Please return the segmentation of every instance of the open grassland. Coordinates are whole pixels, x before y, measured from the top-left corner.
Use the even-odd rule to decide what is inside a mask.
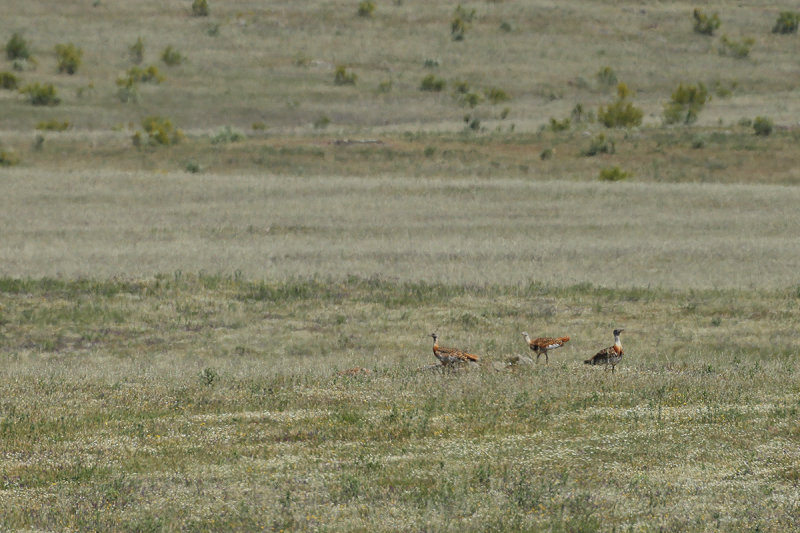
[[[54,84],[58,105],[34,105],[16,88],[0,93],[0,530],[256,531],[790,531],[800,529],[800,211],[798,37],[770,32],[778,14],[797,7],[764,2],[456,1],[378,0],[371,16],[359,16],[357,0],[209,1],[209,17],[192,16],[191,1],[111,0],[60,2],[4,0],[0,20],[0,46],[19,32],[33,57],[15,61],[0,53],[0,73],[12,74],[20,84]],[[711,97],[691,124],[664,125],[665,105],[680,84],[703,84]],[[460,373],[430,372],[433,330],[443,343],[481,355],[481,369]],[[605,128],[597,115],[616,98],[616,82],[624,82],[644,121],[639,127]],[[506,360],[529,352],[521,333],[573,338],[545,364],[504,368]],[[613,328],[624,327],[625,358],[614,374],[581,362],[612,342]],[[57,72],[55,46],[71,42],[84,51],[74,75]],[[721,26],[713,37],[692,31],[692,9],[719,14]],[[155,67],[164,79],[132,82],[133,68]],[[147,116],[164,126],[163,145],[144,131]],[[170,45],[184,60],[169,67],[160,57]],[[620,166],[620,182],[598,180],[601,170]],[[454,17],[463,17],[463,40],[450,34]],[[756,136],[755,117],[774,128]],[[727,42],[752,47],[741,58]],[[340,375],[357,366],[370,373]],[[140,41],[140,63],[130,48]]]
[[[343,282],[307,281],[256,283],[218,277],[168,276],[145,282],[99,281],[1,281],[3,367],[0,371],[2,456],[0,463],[0,526],[4,529],[124,529],[479,530],[736,530],[787,531],[800,527],[800,450],[798,340],[800,297],[797,291],[736,290],[672,291],[651,289],[609,290],[583,286],[468,287],[352,278]],[[481,370],[447,376],[416,370],[433,360],[428,333],[437,325],[444,340],[483,355]],[[499,373],[490,364],[527,351],[520,330],[573,335],[569,345],[551,356],[551,363]],[[581,364],[582,360],[610,342],[610,328],[625,325],[626,358],[615,374]],[[357,365],[373,370],[367,376],[345,377],[336,372]]]

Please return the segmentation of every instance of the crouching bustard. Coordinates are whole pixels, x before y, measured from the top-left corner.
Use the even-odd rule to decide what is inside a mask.
[[[608,347],[601,350],[591,358],[584,361],[585,364],[596,365],[610,365],[613,373],[616,365],[622,360],[624,353],[620,339],[620,334],[625,330],[621,329],[615,329],[613,332],[615,341],[613,346]]]
[[[430,335],[433,339],[433,352],[436,358],[445,366],[452,366],[458,363],[478,362],[479,358],[477,355],[472,354],[453,348],[439,346],[438,341],[438,336],[435,332]]]
[[[558,338],[542,337],[534,339],[530,339],[529,334],[523,331],[522,335],[529,346],[529,348],[537,354],[536,359],[538,363],[540,355],[544,354],[546,358],[546,364],[549,364],[548,351],[562,347],[565,343],[569,341],[571,337],[567,336]]]

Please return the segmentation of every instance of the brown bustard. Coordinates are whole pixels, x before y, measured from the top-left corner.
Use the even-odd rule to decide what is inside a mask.
[[[530,339],[528,333],[524,332],[522,334],[530,349],[537,354],[536,360],[538,362],[540,355],[544,354],[546,358],[546,363],[549,363],[548,351],[562,347],[567,342],[570,340],[570,336],[559,337],[561,338],[542,337],[534,339]]]
[[[433,339],[433,352],[435,356],[443,365],[450,366],[459,363],[477,362],[479,359],[478,355],[471,354],[458,349],[440,346],[438,343],[438,336],[435,332],[430,335]]]
[[[613,332],[615,341],[613,346],[602,349],[591,358],[584,361],[585,364],[596,365],[610,365],[613,374],[614,373],[615,367],[622,359],[624,354],[620,339],[620,334],[625,330],[621,329],[615,329]]]

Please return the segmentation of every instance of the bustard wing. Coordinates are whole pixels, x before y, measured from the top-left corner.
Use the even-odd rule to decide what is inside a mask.
[[[464,361],[470,360],[471,361],[479,361],[479,356],[465,352],[454,348],[444,347],[439,346],[435,351],[440,355],[445,357],[456,358],[460,359]]]
[[[560,347],[570,340],[570,337],[566,336],[558,338],[544,337],[537,338],[531,341],[530,344],[532,348],[545,349],[552,349]]]

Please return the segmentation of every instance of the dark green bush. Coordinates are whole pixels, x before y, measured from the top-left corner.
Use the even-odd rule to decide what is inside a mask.
[[[178,143],[183,137],[181,130],[175,128],[170,120],[166,118],[158,116],[151,116],[146,118],[142,122],[142,126],[148,136],[149,144],[154,145],[162,145],[167,146]],[[135,138],[133,143],[136,144]]]
[[[626,84],[620,83],[617,87],[618,97],[617,101],[609,105],[605,108],[601,105],[598,111],[598,120],[609,128],[633,127],[641,125],[643,117],[643,111],[633,105],[628,99],[631,93]]]
[[[440,92],[444,89],[446,85],[446,81],[441,78],[437,78],[434,74],[429,74],[423,78],[420,85],[419,90],[423,91],[436,92]]]
[[[597,72],[596,77],[600,85],[606,87],[613,87],[617,85],[618,81],[617,75],[612,68],[608,66],[604,66]]]
[[[197,17],[204,16],[209,16],[210,12],[208,2],[207,0],[193,0],[192,7],[192,15]]]
[[[175,66],[180,64],[185,61],[185,57],[176,49],[169,45],[163,51],[161,55],[162,61],[168,66]]]
[[[694,24],[694,32],[706,35],[713,35],[714,31],[718,29],[721,23],[718,14],[715,13],[709,17],[701,10],[696,8],[693,12]]]
[[[664,114],[664,121],[668,124],[673,124],[677,123],[690,124],[696,121],[700,112],[705,104],[710,98],[708,91],[702,83],[695,85],[683,85],[682,82],[672,94],[670,102],[665,105]]]
[[[14,90],[18,89],[19,85],[19,80],[16,75],[10,72],[0,72],[0,88],[10,90]]]
[[[766,117],[758,116],[753,121],[752,125],[756,135],[761,136],[767,136],[771,134],[773,130],[773,124],[772,120]]]
[[[7,57],[9,60],[24,59],[30,59],[30,54],[27,41],[18,33],[14,33],[7,43],[5,48]]]
[[[57,95],[57,92],[55,88],[52,84],[44,84],[35,83],[27,85],[20,90],[21,94],[26,94],[30,103],[36,106],[54,106],[59,104],[61,100]]]
[[[337,65],[335,70],[334,77],[334,85],[354,85],[357,80],[357,75],[352,72],[348,72],[346,66],[342,65]]]
[[[788,12],[781,12],[772,30],[773,33],[788,34],[797,33],[798,29],[798,25],[800,25],[800,13],[786,11]]]
[[[55,50],[59,72],[65,72],[71,75],[75,73],[82,62],[83,50],[77,47],[72,43],[65,44],[59,44],[55,46]]]
[[[41,121],[37,124],[36,129],[46,131],[55,131],[59,132],[64,131],[69,128],[71,124],[67,121],[62,122],[54,119],[45,121]]]
[[[556,119],[551,117],[549,123],[550,130],[554,132],[559,132],[568,130],[571,126],[571,119],[568,117],[560,121]]]

